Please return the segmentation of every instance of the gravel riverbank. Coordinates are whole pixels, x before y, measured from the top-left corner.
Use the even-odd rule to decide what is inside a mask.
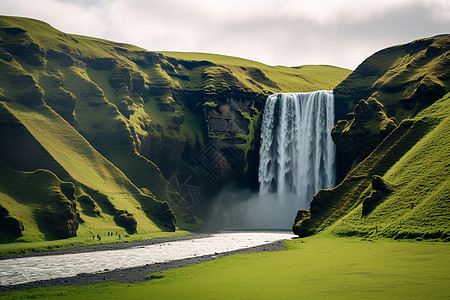
[[[85,273],[72,277],[45,280],[13,285],[0,286],[0,292],[55,286],[76,286],[106,282],[135,283],[156,279],[146,275],[175,268],[185,267],[193,264],[197,264],[230,255],[240,253],[247,253],[267,251],[276,251],[285,250],[284,241],[278,241],[254,247],[221,253],[170,261],[161,263],[150,264],[142,266],[136,267],[111,270],[106,269],[102,272],[94,273]],[[4,257],[2,259],[34,256],[53,255],[79,253],[107,250],[116,250],[177,241],[210,237],[209,233],[196,233],[185,236],[164,238],[157,238],[149,240],[126,242],[110,244],[103,244],[44,252]]]

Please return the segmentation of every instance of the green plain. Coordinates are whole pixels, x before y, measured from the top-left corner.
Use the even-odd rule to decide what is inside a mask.
[[[339,238],[323,235],[301,239],[286,241],[287,251],[235,255],[201,264],[154,274],[155,279],[144,283],[134,284],[107,283],[77,287],[55,287],[0,294],[0,298],[9,299],[200,299],[448,299],[450,295],[450,246],[444,243],[380,240],[363,240],[356,238]]]

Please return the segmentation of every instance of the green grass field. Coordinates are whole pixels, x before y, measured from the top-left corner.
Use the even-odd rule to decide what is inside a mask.
[[[138,284],[128,284],[108,283],[78,287],[56,287],[0,294],[1,299],[165,299],[448,299],[450,295],[450,245],[443,243],[378,240],[371,241],[354,238],[339,238],[323,235],[285,242],[288,251],[236,255],[201,264],[154,274],[161,278]]]

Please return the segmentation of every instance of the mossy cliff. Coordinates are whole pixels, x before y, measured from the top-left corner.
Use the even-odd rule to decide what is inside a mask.
[[[25,18],[0,16],[0,219],[2,240],[30,241],[83,235],[91,236],[100,231],[131,233],[147,231],[171,230],[196,226],[197,222],[190,209],[191,204],[172,183],[177,183],[183,173],[193,175],[202,192],[217,191],[221,184],[256,182],[257,155],[250,155],[256,148],[259,116],[266,96],[275,92],[304,91],[333,88],[349,74],[348,70],[329,66],[273,67],[242,59],[217,55],[193,53],[156,53],[134,46],[60,32],[43,22]]]
[[[341,165],[341,173],[347,172],[339,185],[331,190],[320,190],[311,201],[310,217],[301,211],[292,228],[297,235],[304,236],[326,231],[339,235],[382,236],[400,238],[433,238],[448,239],[450,232],[450,192],[449,171],[450,157],[448,153],[450,146],[449,124],[450,120],[450,35],[442,35],[382,50],[367,59],[335,89],[337,113],[339,119],[331,134],[339,151],[338,159],[349,163]]]
[[[354,166],[367,156],[402,120],[414,117],[421,111],[445,95],[449,90],[450,74],[449,70],[450,60],[448,56],[449,46],[449,35],[442,35],[388,48],[375,53],[358,66],[349,76],[334,89],[336,108],[337,125],[333,130],[332,136],[340,152],[344,154],[353,162]],[[366,137],[364,139],[358,138],[362,136]]]

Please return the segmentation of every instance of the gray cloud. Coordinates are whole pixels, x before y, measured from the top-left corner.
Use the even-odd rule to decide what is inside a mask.
[[[131,43],[149,50],[165,50],[211,52],[248,58],[272,65],[330,64],[354,69],[364,59],[378,50],[393,45],[408,42],[415,39],[447,32],[450,27],[450,5],[444,0],[404,0],[392,1],[386,0],[368,1],[346,0],[307,0],[303,1],[287,0],[282,1],[268,0],[192,0],[188,1],[178,0],[109,0],[83,1],[67,0],[45,0],[37,1],[15,0],[7,0],[0,3],[1,14],[27,16],[43,20],[57,28],[67,32],[100,37],[117,41]]]

